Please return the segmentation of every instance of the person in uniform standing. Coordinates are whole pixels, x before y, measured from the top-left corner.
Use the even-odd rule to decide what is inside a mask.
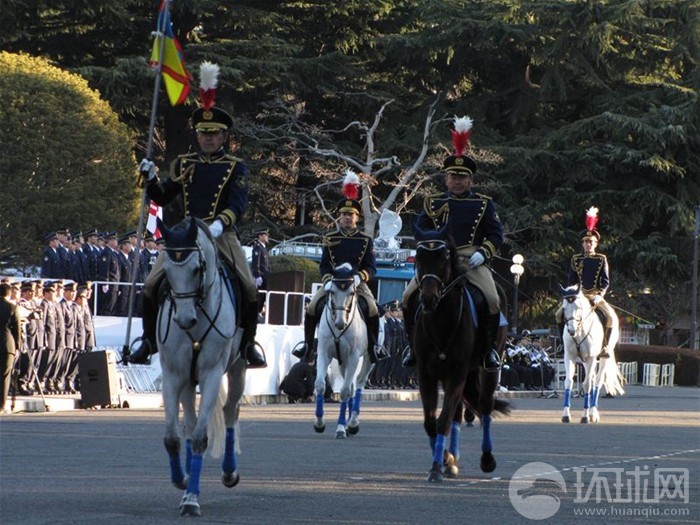
[[[496,348],[501,321],[500,301],[489,263],[503,242],[503,227],[492,199],[471,189],[477,169],[477,164],[466,152],[472,130],[472,120],[467,117],[456,118],[452,135],[455,152],[443,161],[447,191],[438,195],[429,195],[424,199],[423,208],[416,221],[416,230],[441,230],[445,226],[457,249],[460,267],[465,274],[466,280],[480,290],[488,306],[488,314],[481,325],[486,343],[481,349],[483,357],[482,363],[484,370],[493,371],[500,367],[500,357]],[[419,285],[415,277],[410,282],[403,294],[402,301],[404,309],[408,307],[411,296],[417,291]],[[404,312],[404,324],[410,341],[412,335],[412,319]],[[404,360],[404,366],[415,366],[415,358],[411,349]]]
[[[610,358],[608,345],[612,329],[619,326],[619,320],[613,308],[604,298],[610,284],[610,275],[607,257],[603,254],[596,251],[601,237],[596,228],[598,220],[598,208],[592,207],[587,210],[586,219],[586,229],[581,232],[582,251],[572,256],[569,267],[567,286],[580,286],[582,292],[590,301],[596,310],[604,313],[604,338],[599,358]],[[556,318],[563,334],[563,307],[560,307],[556,313]]]
[[[255,342],[258,318],[257,299],[257,288],[246,259],[236,226],[241,219],[248,203],[248,168],[243,160],[232,155],[227,151],[228,133],[234,122],[230,114],[214,105],[219,66],[205,62],[202,66],[200,91],[204,104],[193,112],[191,119],[196,135],[198,150],[193,153],[178,156],[171,166],[170,177],[162,182],[157,175],[157,169],[152,161],[145,159],[141,162],[140,171],[145,182],[148,197],[162,207],[177,197],[183,196],[186,215],[203,220],[207,224],[222,257],[228,266],[234,270],[244,292],[242,308],[242,322],[243,334],[239,349],[249,368],[259,368],[267,366],[264,354]],[[157,308],[156,290],[164,274],[163,258],[159,257],[143,287],[143,334],[139,341],[139,346],[129,355],[124,355],[125,361],[136,363],[148,363],[150,355],[156,352],[155,335]]]
[[[48,245],[44,248],[40,273],[40,277],[47,279],[57,279],[62,278],[62,271],[61,260],[58,251],[59,243],[58,238],[55,232],[50,232],[44,237],[44,241]]]
[[[332,280],[334,269],[342,264],[349,263],[355,273],[356,292],[367,324],[368,346],[368,355],[372,363],[388,357],[384,348],[377,344],[379,332],[379,311],[372,293],[367,284],[376,275],[376,262],[372,238],[359,230],[357,226],[361,215],[361,205],[357,198],[359,190],[359,179],[355,173],[347,171],[343,185],[344,198],[337,205],[339,216],[337,230],[324,236],[322,252],[319,269],[325,286]],[[304,324],[305,337],[304,345],[294,349],[291,353],[301,359],[312,351],[317,322],[322,309],[318,302],[325,301],[327,291],[324,285],[316,293],[307,306]]]
[[[20,317],[17,311],[17,306],[8,300],[10,293],[10,286],[4,283],[0,285],[0,411],[4,411],[5,403],[7,399],[15,357],[15,353],[19,351],[21,343],[21,330]]]
[[[97,270],[97,280],[103,282],[98,285],[98,314],[108,316],[117,315],[116,311],[119,289],[118,285],[110,285],[105,283],[118,283],[121,279],[119,259],[120,255],[117,249],[117,236],[116,232],[109,232],[104,234],[106,245],[100,254]]]
[[[252,247],[251,270],[257,287],[259,291],[258,298],[258,312],[262,312],[265,306],[266,298],[265,290],[267,290],[267,277],[270,272],[268,250],[267,246],[269,242],[269,233],[268,229],[261,229],[256,232],[256,238],[253,242]]]
[[[122,235],[118,240],[118,249],[117,258],[119,269],[120,281],[123,283],[131,283],[132,269],[132,254],[134,250],[130,234]],[[128,310],[130,290],[130,284],[120,284],[114,315],[125,317],[128,315]]]

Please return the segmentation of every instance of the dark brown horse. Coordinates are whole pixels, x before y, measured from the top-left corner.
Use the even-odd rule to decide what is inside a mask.
[[[456,250],[450,242],[442,238],[441,232],[421,232],[422,240],[418,243],[416,253],[416,272],[420,287],[407,306],[404,314],[414,320],[411,341],[417,361],[419,387],[424,413],[424,428],[429,437],[434,460],[427,481],[442,482],[445,476],[456,477],[458,470],[460,426],[464,409],[468,410],[480,417],[482,429],[482,453],[480,465],[483,472],[492,472],[497,464],[492,453],[491,427],[491,415],[493,411],[508,413],[510,404],[495,398],[494,394],[497,386],[498,372],[485,372],[480,368],[481,354],[478,348],[482,341],[476,326],[474,309],[465,287],[466,280],[458,267]],[[437,417],[439,385],[443,387],[444,395],[442,409]]]

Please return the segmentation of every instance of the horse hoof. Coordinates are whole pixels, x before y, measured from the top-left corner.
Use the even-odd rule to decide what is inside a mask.
[[[562,423],[570,423],[570,417],[568,416],[563,416],[561,419]]]
[[[445,477],[452,479],[458,478],[459,470],[458,466],[456,464],[452,464],[454,465],[446,466],[444,473]]]
[[[480,464],[481,472],[489,473],[494,471],[497,465],[494,457],[491,452],[482,453]]]
[[[347,437],[346,432],[340,430],[336,432],[336,439],[346,439]]]
[[[181,502],[180,507],[180,516],[194,516],[196,517],[201,516],[201,511],[200,506],[198,502],[198,498],[196,494],[185,494]]]
[[[359,424],[356,426],[348,426],[347,429],[347,433],[350,435],[356,435],[359,431]]]
[[[428,476],[427,481],[431,483],[441,483],[444,481],[444,477],[438,465],[438,467],[437,468],[433,467],[430,471]]]
[[[456,460],[453,454],[450,452],[446,450],[443,455],[443,463],[446,468],[450,467],[456,464]]]
[[[470,421],[466,423],[466,427],[474,427],[474,425],[473,421]]]
[[[582,417],[580,421],[581,424],[588,424],[589,422],[589,418],[587,417]]]
[[[240,481],[240,476],[237,470],[229,473],[223,473],[222,478],[222,482],[226,487],[231,488],[235,487]]]
[[[189,476],[185,476],[184,479],[179,482],[177,482],[173,481],[173,486],[178,489],[182,490],[186,490],[187,488],[188,483],[189,479]]]
[[[326,426],[325,424],[321,426],[318,426],[314,425],[314,429],[316,433],[323,433],[325,430]]]

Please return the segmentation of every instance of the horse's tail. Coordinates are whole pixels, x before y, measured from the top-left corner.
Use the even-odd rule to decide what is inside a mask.
[[[624,395],[625,392],[623,386],[624,378],[620,371],[613,351],[610,351],[610,356],[606,361],[604,369],[602,371],[602,384],[605,388],[606,392],[614,396],[619,395]]]
[[[211,458],[220,458],[224,452],[225,442],[225,424],[223,408],[227,398],[227,393],[223,378],[222,379],[217,400],[216,405],[209,423],[207,431],[211,439],[211,444],[209,448]]]
[[[504,400],[500,399],[495,399],[494,404],[494,411],[499,413],[503,415],[509,415],[513,407],[510,403]]]

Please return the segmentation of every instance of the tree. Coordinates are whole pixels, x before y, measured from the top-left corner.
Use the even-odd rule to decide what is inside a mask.
[[[4,103],[0,107],[0,148],[0,176],[3,181],[3,191],[0,200],[0,237],[7,240],[0,247],[0,259],[16,266],[28,266],[39,262],[41,250],[41,239],[48,232],[63,226],[75,231],[92,227],[124,230],[133,226],[136,216],[137,194],[134,184],[134,159],[131,150],[132,135],[97,92],[90,89],[84,79],[56,68],[44,59],[2,52],[0,56],[0,95]]]

